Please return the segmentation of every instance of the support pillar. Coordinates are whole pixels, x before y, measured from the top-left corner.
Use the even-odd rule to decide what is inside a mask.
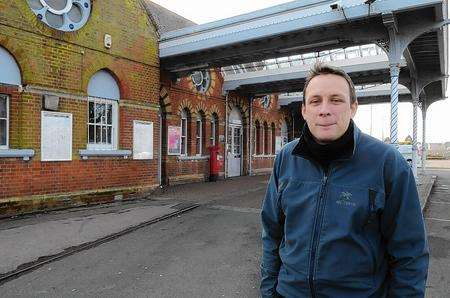
[[[425,173],[426,163],[427,152],[426,139],[426,113],[427,107],[426,109],[426,105],[423,101],[422,106],[422,116],[423,122],[422,127],[423,125],[422,142],[422,160],[421,158],[422,164],[422,173]]]
[[[390,134],[390,138],[391,144],[395,146],[398,150],[398,97],[399,93],[398,88],[399,79],[400,67],[398,63],[390,63],[391,86],[391,111]]]
[[[412,169],[414,176],[417,181],[417,160],[418,156],[417,151],[417,116],[418,100],[414,98],[413,103],[413,131],[412,150]]]

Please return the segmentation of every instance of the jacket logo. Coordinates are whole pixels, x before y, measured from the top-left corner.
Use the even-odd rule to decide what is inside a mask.
[[[339,205],[355,207],[357,205],[351,200],[352,198],[352,194],[349,192],[341,192],[341,193],[338,200],[335,202]]]

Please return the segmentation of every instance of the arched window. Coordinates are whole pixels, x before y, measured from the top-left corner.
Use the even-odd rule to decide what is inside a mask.
[[[205,124],[204,118],[205,118],[204,114],[201,110],[197,115],[196,122],[196,153],[199,157],[203,154],[204,148],[204,134],[205,136],[204,129],[204,122]]]
[[[188,126],[189,112],[187,109],[183,109],[180,116],[181,116],[181,155],[186,156],[188,155],[188,141],[189,131]]]
[[[261,126],[259,121],[257,120],[255,123],[255,144],[254,149],[255,147],[255,153],[256,155],[260,155],[261,153],[261,141],[262,143],[261,136]]]
[[[0,47],[0,84],[10,85],[14,85],[18,86],[21,85],[21,77],[20,70],[13,56],[7,51],[4,48]],[[9,96],[5,94],[0,94],[0,149],[9,149],[9,128],[10,114],[9,110],[10,100]]]
[[[263,129],[263,153],[264,155],[269,154],[269,128],[267,122],[264,122]]]
[[[219,137],[218,138],[219,132],[219,122],[218,117],[216,113],[213,113],[211,117],[210,128],[211,128],[210,133],[210,145],[213,146],[217,145]]]
[[[0,149],[8,149],[9,145],[9,97],[5,95],[1,94],[0,95]]]
[[[120,93],[118,85],[113,76],[107,70],[100,70],[92,76],[88,84],[88,149],[105,149],[110,150],[117,149],[118,141],[118,101],[120,98]]]
[[[276,130],[275,125],[273,122],[271,125],[271,154],[274,155],[275,155],[276,139]]]
[[[1,47],[0,48],[0,64],[1,68],[0,75],[0,83],[8,85],[17,85],[15,86],[21,85],[21,75],[20,70],[14,58],[8,51]]]

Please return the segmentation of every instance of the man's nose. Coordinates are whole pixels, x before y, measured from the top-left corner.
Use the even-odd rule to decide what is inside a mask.
[[[330,110],[330,105],[325,101],[323,102],[322,103],[319,108],[319,116],[329,116],[331,115]]]

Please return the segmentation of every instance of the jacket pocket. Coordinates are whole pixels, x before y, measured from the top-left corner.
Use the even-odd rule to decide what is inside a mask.
[[[378,216],[379,212],[382,208],[381,207],[380,198],[381,194],[374,190],[370,188],[368,190],[368,202],[369,204],[367,220],[362,230],[362,235],[371,251],[373,263],[372,274],[375,275],[378,269],[379,263],[378,258],[379,254],[377,251],[377,246],[374,246],[373,241],[379,242],[381,235],[379,227],[380,224]]]
[[[367,187],[361,187],[337,185],[330,185],[323,222],[323,227],[321,231],[318,261],[317,277],[328,282],[350,286],[349,285],[371,287],[374,283],[374,277],[377,271],[380,242],[378,215],[378,210],[380,210],[381,194]]]

